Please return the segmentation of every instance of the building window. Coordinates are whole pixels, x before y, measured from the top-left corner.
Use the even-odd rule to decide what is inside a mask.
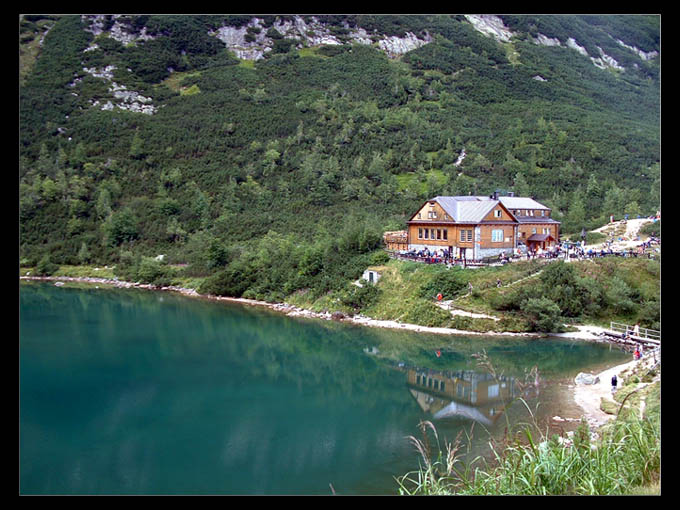
[[[437,240],[441,240],[441,229],[437,229]]]
[[[463,242],[472,242],[472,230],[461,230],[460,233],[460,241]]]
[[[487,397],[490,398],[495,398],[499,397],[499,389],[500,389],[498,384],[493,384],[495,385],[490,385],[487,389]]]
[[[499,218],[502,216],[502,213],[500,209],[496,210],[494,210],[494,217]]]
[[[444,240],[448,240],[448,234],[447,229],[443,229],[443,238]]]
[[[424,237],[425,239],[429,239],[429,229],[427,228],[425,229],[424,230]]]
[[[537,229],[536,228],[532,228],[532,234],[536,234],[537,233]]]
[[[430,238],[433,240],[437,239],[436,238],[436,229],[431,229],[431,233]]]
[[[422,228],[418,228],[418,239],[422,239],[423,237],[423,230]]]
[[[503,242],[503,230],[501,229],[496,229],[492,230],[492,242]]]

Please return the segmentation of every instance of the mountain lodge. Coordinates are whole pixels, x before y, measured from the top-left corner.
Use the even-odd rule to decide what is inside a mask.
[[[525,245],[530,252],[548,249],[555,245],[559,240],[560,223],[550,217],[551,209],[528,197],[515,197],[511,192],[506,196],[500,196],[497,192],[489,196],[438,196],[426,201],[407,223],[407,250],[419,252],[426,249],[430,252],[443,251],[458,259],[477,260],[502,254],[511,255],[516,251],[519,245]]]

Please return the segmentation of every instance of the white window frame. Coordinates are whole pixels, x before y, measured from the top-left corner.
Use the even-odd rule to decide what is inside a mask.
[[[504,238],[504,233],[503,229],[494,229],[492,230],[491,241],[494,242],[503,242]]]

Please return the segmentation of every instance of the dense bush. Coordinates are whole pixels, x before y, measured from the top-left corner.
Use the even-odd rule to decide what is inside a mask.
[[[512,316],[529,320],[532,329],[544,331],[559,331],[560,324],[570,320],[605,321],[620,319],[632,324],[638,322],[645,327],[659,329],[660,320],[659,303],[660,280],[658,261],[650,260],[622,259],[618,260],[604,259],[577,264],[558,261],[547,264],[536,281],[511,288],[493,289],[483,295],[493,310],[509,312]],[[479,298],[482,294],[478,292],[475,297]]]
[[[129,251],[122,251],[119,262],[115,267],[114,272],[116,276],[126,281],[138,282],[161,287],[173,284],[174,276],[170,268],[164,261],[151,257],[135,255]]]
[[[444,300],[453,299],[463,293],[467,290],[468,279],[465,270],[457,266],[448,270],[443,270],[438,272],[430,279],[422,284],[420,291],[420,297],[432,299],[441,293]]]
[[[557,304],[548,298],[543,297],[539,298],[530,298],[523,303],[521,308],[524,313],[528,315],[531,328],[535,331],[546,332],[558,332],[563,330],[561,311]]]
[[[656,237],[660,239],[661,237],[661,220],[655,221],[657,222],[650,223],[644,226],[640,229],[639,234],[647,236],[652,236]]]
[[[234,297],[241,297],[254,280],[254,274],[248,264],[241,262],[236,262],[231,264],[226,268],[207,278],[201,285],[198,290],[200,294]]]
[[[40,259],[36,265],[35,270],[36,276],[50,276],[58,270],[59,266],[51,261],[49,255],[47,254]]]
[[[375,285],[369,284],[365,284],[361,287],[350,283],[340,295],[340,301],[343,305],[352,309],[356,312],[359,312],[374,303],[380,294],[380,290]]]

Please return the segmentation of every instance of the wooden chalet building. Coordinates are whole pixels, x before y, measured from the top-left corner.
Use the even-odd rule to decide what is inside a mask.
[[[476,260],[499,255],[503,253],[510,255],[521,245],[525,245],[530,251],[549,248],[559,241],[559,222],[549,217],[552,210],[530,198],[509,196],[500,196],[495,192],[492,196],[439,196],[426,201],[407,223],[408,250],[418,252],[427,248],[430,252],[448,251],[455,259]]]
[[[525,245],[529,250],[534,251],[540,248],[544,250],[550,248],[559,242],[559,231],[561,223],[551,218],[551,209],[543,205],[531,198],[508,196],[504,196],[498,198],[513,214],[519,223],[518,228],[518,242]]]

